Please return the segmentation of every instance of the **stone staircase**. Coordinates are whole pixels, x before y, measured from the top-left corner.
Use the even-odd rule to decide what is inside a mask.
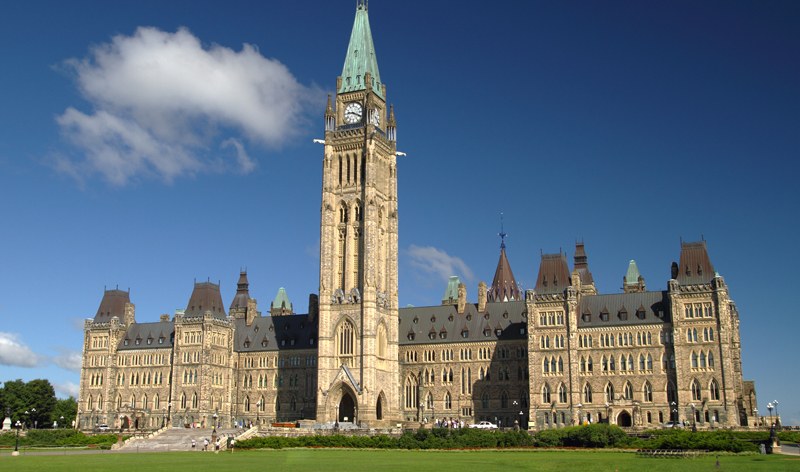
[[[203,447],[203,439],[209,439],[209,452],[214,452],[214,446],[211,442],[212,428],[166,428],[148,437],[133,437],[126,440],[124,444],[115,449],[120,452],[155,452],[178,451],[192,451],[191,442],[193,438],[196,442],[195,451],[201,452]],[[226,438],[230,436],[236,437],[247,431],[242,429],[217,429],[217,436],[221,438],[221,450],[225,450],[227,443]]]

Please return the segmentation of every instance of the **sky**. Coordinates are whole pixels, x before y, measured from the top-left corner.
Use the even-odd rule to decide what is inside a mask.
[[[479,281],[491,282],[499,253],[501,211],[510,265],[523,288],[533,288],[541,253],[565,252],[571,262],[576,241],[583,240],[599,292],[618,293],[630,259],[635,259],[649,289],[664,290],[682,241],[706,240],[713,266],[726,280],[740,313],[744,378],[755,380],[761,413],[775,399],[784,423],[800,424],[800,382],[794,337],[798,330],[796,287],[800,286],[796,180],[800,142],[800,3],[791,1],[561,2],[403,1],[372,0],[368,9],[381,77],[397,116],[399,161],[400,305],[439,305],[449,275],[461,276],[474,302]],[[280,287],[285,287],[297,312],[306,313],[309,294],[318,291],[319,223],[322,148],[311,139],[323,137],[323,110],[342,68],[355,10],[355,0],[288,2],[223,1],[56,2],[34,1],[4,4],[0,18],[0,343],[0,380],[49,378],[60,397],[77,394],[84,320],[95,315],[105,287],[129,290],[138,321],[147,322],[186,306],[195,280],[220,282],[225,304],[232,301],[240,268],[248,271],[251,292],[265,312]]]

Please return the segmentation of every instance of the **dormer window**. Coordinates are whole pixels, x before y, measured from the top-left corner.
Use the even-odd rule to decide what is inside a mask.
[[[448,321],[452,322],[454,320],[454,316],[452,314],[448,316]]]
[[[623,321],[626,321],[628,318],[628,314],[627,312],[624,308],[618,312],[618,318]]]
[[[430,332],[429,335],[429,339],[434,340],[436,337],[436,333],[434,332]]]
[[[414,317],[412,321],[414,324],[418,324],[419,319],[418,317]]]
[[[315,340],[313,337],[309,339],[309,344],[313,346],[315,342]]]
[[[600,319],[603,321],[609,321],[609,314],[607,310],[605,308],[604,310],[600,312]]]
[[[468,338],[469,334],[469,330],[465,329],[461,331],[461,334],[462,338]]]
[[[502,335],[502,329],[498,328],[495,331],[496,336],[499,337]]]
[[[415,334],[412,332],[407,335],[407,337],[409,341],[413,341],[415,338]]]
[[[582,321],[587,323],[591,321],[591,314],[590,312],[586,312],[582,314]]]
[[[245,348],[249,348],[250,346],[250,341],[245,341],[243,345],[244,345]]]
[[[137,345],[140,345],[141,341],[140,337],[139,339],[138,337],[135,341],[136,346]]]
[[[472,317],[472,315],[471,314],[467,314],[465,318],[467,319],[465,320],[471,321]]]
[[[254,327],[254,332],[257,333],[259,331],[259,327],[257,326]]]
[[[268,341],[267,340],[263,340],[261,343],[262,348],[263,347],[267,347],[268,343]]]
[[[127,339],[125,339],[123,344],[125,345],[123,346],[128,346],[129,344],[129,340]]]
[[[636,313],[637,318],[641,320],[645,319],[646,313],[644,309],[642,308],[640,308]]]
[[[702,275],[702,267],[698,264],[697,270],[697,274],[700,275]]]
[[[436,321],[436,317],[434,316],[432,316],[430,320],[432,322],[430,323],[435,323]]]
[[[491,330],[489,328],[485,328],[483,332],[483,334],[485,337],[489,337],[491,334]]]
[[[152,344],[152,338],[148,338],[147,340],[147,344],[149,345]]]
[[[164,340],[164,337],[160,337],[158,341],[159,344],[163,344]]]

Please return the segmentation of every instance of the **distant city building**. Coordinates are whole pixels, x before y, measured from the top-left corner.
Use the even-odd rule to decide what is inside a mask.
[[[608,422],[626,427],[650,427],[669,421],[696,423],[698,427],[753,426],[756,403],[754,383],[742,380],[739,316],[723,278],[714,270],[704,242],[681,243],[678,264],[674,262],[664,290],[648,291],[634,260],[625,271],[622,293],[598,294],[583,242],[577,243],[571,271],[565,253],[542,255],[534,289],[523,290],[513,276],[502,231],[499,259],[491,286],[479,283],[476,303],[468,302],[466,286],[452,276],[439,306],[398,308],[398,219],[396,121],[376,59],[365,1],[359,1],[343,69],[324,115],[325,133],[322,188],[319,295],[310,295],[307,314],[298,314],[282,287],[263,316],[251,295],[246,271],[240,272],[235,295],[226,313],[218,283],[196,282],[185,309],[151,322],[137,322],[128,291],[106,290],[94,318],[86,321],[78,409],[78,428],[89,429],[104,423],[116,428],[156,428],[168,424],[175,426],[247,425],[307,419],[322,423],[352,422],[371,427],[432,423],[444,417],[471,423],[486,420],[533,429],[560,427],[585,422]]]

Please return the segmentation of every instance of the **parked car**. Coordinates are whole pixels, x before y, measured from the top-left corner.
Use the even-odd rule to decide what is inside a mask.
[[[498,429],[498,426],[488,421],[482,421],[480,422],[475,424],[469,425],[470,428],[483,429]]]
[[[106,424],[98,424],[96,428],[97,430],[102,432],[110,430],[109,426]]]
[[[662,424],[662,429],[682,428],[682,424],[676,421],[670,421]]]

